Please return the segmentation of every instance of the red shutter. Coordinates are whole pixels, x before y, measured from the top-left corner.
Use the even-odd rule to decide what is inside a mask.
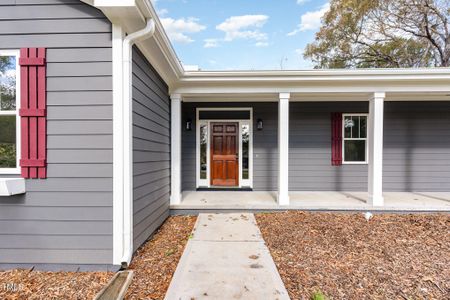
[[[20,57],[19,61],[20,67],[21,89],[21,105],[19,113],[21,120],[21,158],[20,162],[22,177],[27,178],[46,178],[46,81],[46,48],[22,48],[20,52]]]
[[[338,166],[342,165],[342,114],[340,113],[332,113],[331,116],[331,127],[332,156],[332,165],[334,166]]]

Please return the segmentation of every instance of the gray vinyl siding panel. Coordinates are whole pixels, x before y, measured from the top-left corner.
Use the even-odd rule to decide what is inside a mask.
[[[133,192],[134,251],[147,240],[169,215],[170,177],[170,101],[168,93],[168,87],[138,49],[133,46],[133,76],[132,80],[133,90]]]
[[[183,125],[188,119],[192,120],[192,126],[193,130],[189,131],[183,129],[182,134],[182,190],[196,190],[196,129],[196,107],[240,107],[253,108],[253,165],[254,169],[253,174],[253,189],[263,191],[272,191],[277,189],[278,133],[278,104],[273,102],[263,103],[249,103],[242,102],[238,103],[183,103],[182,112],[183,110]],[[264,129],[260,131],[256,130],[256,120],[262,119],[264,123]]]
[[[450,102],[442,102],[387,102],[385,106],[384,143],[383,186],[385,191],[450,191]]]
[[[105,265],[112,264],[112,125],[112,59],[111,24],[100,11],[79,1],[71,0],[16,0],[0,2],[0,49],[16,49],[24,47],[47,47],[47,138],[48,179],[26,181],[27,194],[0,198],[0,264],[28,263],[33,264],[86,264]]]
[[[367,165],[342,165],[338,167],[331,165],[331,112],[354,113],[368,113],[368,102],[312,102],[308,103],[296,102],[290,102],[290,108],[289,161],[289,189],[292,191],[354,191],[367,190]]]

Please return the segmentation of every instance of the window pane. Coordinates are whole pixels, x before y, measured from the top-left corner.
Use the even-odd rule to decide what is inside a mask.
[[[15,56],[0,56],[0,110],[7,111],[16,110],[16,60]]]
[[[364,140],[345,140],[344,143],[344,161],[349,162],[365,162],[366,150],[366,141]]]
[[[360,119],[360,137],[362,138],[366,138],[367,136],[367,117],[365,116],[361,116]]]
[[[207,126],[206,124],[202,124],[201,126],[200,124],[200,179],[207,179],[207,141],[208,137],[207,130]]]
[[[354,122],[354,125],[352,131],[352,138],[359,138],[360,136],[360,117],[358,116],[353,116],[352,118]]]
[[[249,125],[243,125],[242,128],[242,179],[249,179],[249,137],[250,139]]]
[[[16,116],[0,116],[0,168],[16,168]]]
[[[351,138],[352,136],[351,131],[352,133],[353,122],[352,118],[350,116],[346,116],[344,120],[344,137],[347,138]]]

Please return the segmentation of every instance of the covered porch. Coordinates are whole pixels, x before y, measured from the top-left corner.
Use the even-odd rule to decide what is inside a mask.
[[[189,74],[189,84],[182,84],[172,92],[171,139],[171,209],[262,209],[403,210],[436,211],[449,210],[450,180],[450,87],[440,80],[438,70],[421,70],[420,74],[409,70],[391,71],[359,70],[354,72],[325,71],[281,73],[270,76],[247,74],[229,76],[225,73],[203,72]]]
[[[176,211],[191,210],[204,210],[208,211],[221,210],[236,210],[240,211],[251,210],[284,210],[288,209],[301,210],[325,210],[348,211],[363,211],[367,210],[374,211],[411,211],[446,212],[450,211],[450,192],[388,192],[384,193],[384,206],[378,207],[374,207],[368,204],[368,192],[293,192],[289,193],[289,205],[285,206],[278,205],[276,192],[248,191],[184,191],[182,203],[175,205],[171,205],[171,209]]]

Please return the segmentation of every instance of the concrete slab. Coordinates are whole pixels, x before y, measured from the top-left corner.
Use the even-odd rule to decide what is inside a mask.
[[[258,228],[253,214],[236,214],[200,214],[193,232],[193,238],[189,240],[175,273],[165,298],[169,300],[216,299],[290,299],[271,256]]]
[[[381,207],[374,207],[367,204],[368,196],[368,192],[352,192],[318,191],[290,192],[290,204],[286,206],[279,206],[276,201],[276,195],[274,192],[248,191],[243,192],[229,191],[207,191],[197,192],[183,192],[183,199],[180,205],[172,205],[170,209],[191,210],[285,210],[291,209],[310,210],[337,210],[346,211],[359,210],[382,211],[415,211],[446,212],[450,211],[450,192],[387,192],[383,193],[385,200],[385,205]]]
[[[240,242],[247,241],[263,241],[262,237],[253,215],[251,214],[199,214],[197,222],[193,232],[194,233],[193,238],[194,241],[236,241]]]

